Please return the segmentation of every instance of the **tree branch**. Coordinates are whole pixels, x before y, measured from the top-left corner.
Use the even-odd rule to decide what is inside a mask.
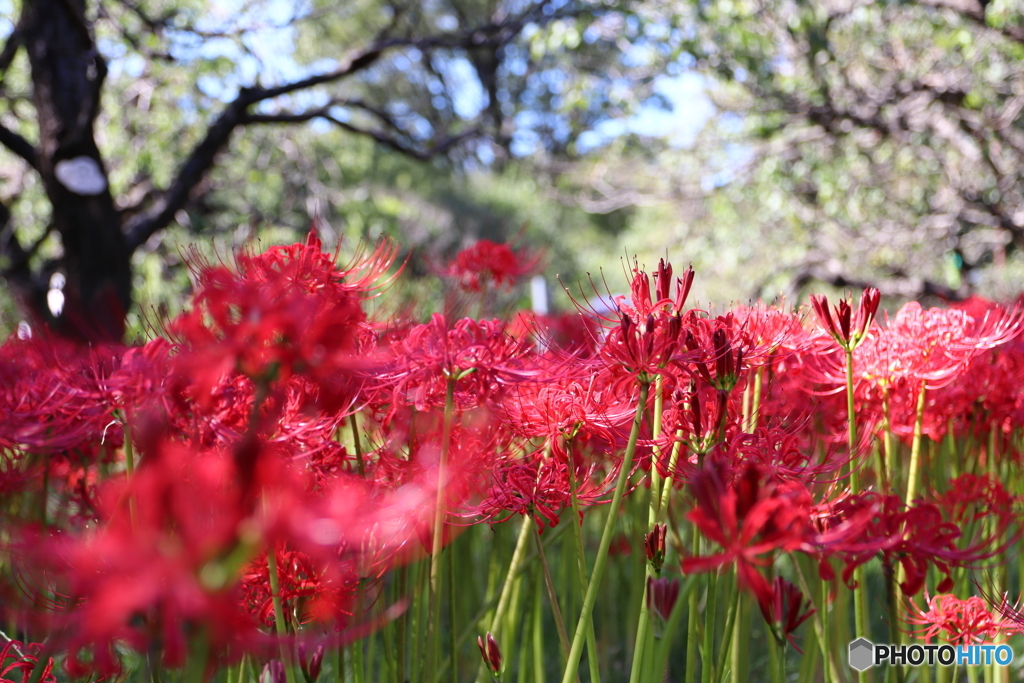
[[[420,149],[407,143],[402,140],[379,131],[359,127],[333,116],[325,108],[305,112],[293,113],[262,114],[258,115],[246,114],[241,121],[242,125],[255,124],[290,124],[306,122],[319,118],[350,132],[372,138],[377,142],[395,151],[420,161],[425,161],[444,153],[459,142],[480,133],[479,127],[475,127],[456,135],[450,136],[437,141],[428,148]],[[396,126],[397,132],[404,132]]]
[[[330,116],[327,112],[318,110],[296,114],[248,114],[249,108],[258,103],[300,91],[337,82],[372,67],[386,52],[405,47],[423,50],[448,48],[452,49],[505,44],[533,19],[534,10],[506,22],[481,26],[461,33],[417,38],[396,38],[379,40],[363,50],[352,52],[335,70],[271,87],[243,88],[238,95],[211,124],[202,140],[195,147],[178,170],[170,186],[162,193],[148,210],[129,219],[124,226],[128,247],[132,251],[147,241],[153,234],[169,225],[177,211],[186,205],[192,191],[214,165],[216,156],[227,144],[235,128],[248,124],[269,123],[295,123],[321,118],[351,132],[370,137],[382,144],[401,153],[423,160],[444,152],[465,138],[478,133],[475,129],[444,139],[428,149],[418,150],[393,137],[377,131],[363,129]],[[362,106],[367,111],[388,123],[387,114]],[[567,14],[556,12],[543,19],[549,21]]]
[[[909,300],[919,300],[926,297],[935,297],[948,302],[962,301],[970,296],[970,290],[965,286],[955,289],[930,280],[907,277],[897,277],[873,281],[855,278],[819,265],[810,265],[794,274],[787,289],[787,299],[795,301],[800,290],[814,282],[818,282],[842,289],[861,290],[870,286],[877,287],[883,296]],[[758,288],[756,295],[758,299],[762,294],[763,286]]]
[[[968,20],[985,28],[998,33],[1004,37],[1017,43],[1024,44],[1024,28],[1012,25],[1007,25],[997,28],[988,25],[985,14],[985,6],[988,2],[982,3],[977,0],[918,0],[920,5],[951,10]]]
[[[0,143],[29,164],[34,169],[38,170],[38,159],[36,150],[30,142],[16,132],[0,123]]]

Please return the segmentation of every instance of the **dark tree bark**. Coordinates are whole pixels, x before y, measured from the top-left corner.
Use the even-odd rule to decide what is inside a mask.
[[[56,315],[47,307],[40,307],[39,287],[49,287],[49,282],[38,280],[16,283],[28,288],[27,299],[35,303],[34,312],[64,334],[93,341],[120,340],[124,332],[124,318],[131,302],[131,277],[130,254],[121,227],[121,219],[110,193],[106,172],[94,135],[94,123],[98,113],[106,66],[96,47],[86,15],[84,0],[27,0],[18,28],[30,61],[34,101],[38,118],[39,141],[35,149],[35,164],[52,207],[52,228],[61,238],[64,254],[56,265],[65,278],[63,292],[66,314]]]

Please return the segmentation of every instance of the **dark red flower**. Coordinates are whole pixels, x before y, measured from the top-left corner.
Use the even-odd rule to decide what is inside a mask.
[[[812,307],[821,325],[838,344],[841,348],[851,350],[857,347],[865,338],[879,306],[880,296],[879,290],[873,287],[868,287],[863,292],[854,317],[850,300],[844,299],[834,307],[834,319],[829,309],[827,300],[824,296],[816,295],[811,296]]]
[[[761,605],[770,603],[772,591],[759,568],[772,565],[776,551],[788,552],[800,548],[811,530],[810,521],[811,500],[807,491],[799,485],[781,482],[769,476],[758,466],[745,464],[732,471],[723,458],[709,457],[703,470],[694,475],[690,486],[697,506],[687,517],[706,538],[721,547],[721,552],[708,556],[683,558],[681,565],[684,573],[705,572],[724,565],[734,564],[741,583],[752,591]]]
[[[801,591],[792,583],[780,577],[775,577],[772,585],[771,600],[767,603],[758,603],[762,613],[766,620],[780,636],[785,636],[798,652],[802,653],[795,640],[795,630],[816,612],[810,599],[805,599]]]

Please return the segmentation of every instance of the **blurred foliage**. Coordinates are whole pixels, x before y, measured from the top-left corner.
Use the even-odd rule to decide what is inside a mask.
[[[249,124],[238,130],[172,225],[134,253],[139,309],[130,315],[135,329],[176,311],[189,278],[181,256],[191,248],[218,259],[255,240],[264,245],[297,239],[321,215],[343,251],[387,235],[401,242],[408,274],[423,277],[476,238],[511,241],[547,252],[549,284],[557,294],[556,272],[572,287],[591,273],[601,288],[621,289],[619,256],[650,266],[666,255],[680,267],[691,261],[700,274],[698,298],[711,302],[804,295],[809,287],[853,287],[872,282],[894,297],[1012,296],[1024,286],[1024,23],[1021,0],[974,1],[618,0],[429,0],[424,2],[244,0],[104,0],[89,7],[98,45],[110,66],[98,128],[114,195],[127,218],[146,208],[241,87],[274,85],[330,70],[352,50],[380,40],[425,39],[416,46],[398,47],[352,78],[262,102],[254,112],[267,118],[309,114],[295,124]],[[0,197],[11,206],[15,229],[26,243],[43,235],[49,208],[33,174],[15,157],[0,153]],[[0,122],[32,139],[31,83],[21,54],[4,75]],[[507,40],[454,44],[450,40],[470,26],[506,26]],[[52,235],[36,257],[41,261],[61,251]],[[8,34],[20,10],[16,2],[3,9]],[[3,314],[8,326],[17,318],[9,304]]]
[[[920,2],[701,0],[700,2],[646,2],[651,17],[679,28],[684,37],[672,50],[676,71],[701,78],[715,112],[691,145],[608,145],[609,156],[579,167],[575,186],[594,204],[616,199],[655,205],[639,214],[624,242],[650,262],[666,250],[692,254],[696,266],[718,281],[705,294],[712,299],[803,294],[809,286],[859,286],[871,282],[898,298],[961,298],[976,292],[999,298],[1014,297],[1024,286],[1024,63],[1024,2],[1005,0],[982,4],[969,0],[927,0]]]

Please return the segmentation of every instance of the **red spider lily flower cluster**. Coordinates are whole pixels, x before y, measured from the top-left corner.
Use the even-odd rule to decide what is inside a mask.
[[[116,674],[124,648],[146,653],[156,665],[180,666],[200,633],[214,667],[254,656],[272,681],[286,676],[283,642],[312,681],[324,667],[324,647],[340,646],[386,623],[406,606],[388,604],[394,571],[452,542],[464,527],[527,517],[542,531],[563,523],[575,503],[583,515],[663,477],[671,512],[645,524],[650,610],[667,618],[679,595],[679,581],[661,573],[735,571],[740,586],[752,592],[776,640],[789,643],[814,612],[792,582],[776,574],[798,553],[817,564],[818,580],[853,585],[855,568],[877,560],[911,597],[937,579],[939,592],[950,590],[955,569],[985,566],[1017,544],[1020,492],[998,475],[1015,463],[1024,413],[1024,352],[1015,311],[975,301],[970,309],[925,309],[913,303],[878,322],[878,291],[866,291],[857,307],[812,299],[814,314],[758,304],[716,313],[686,307],[694,276],[689,268],[678,278],[663,260],[652,276],[634,267],[629,292],[602,315],[582,304],[578,316],[500,319],[383,317],[367,304],[394,275],[395,246],[386,244],[342,266],[312,232],[304,243],[236,256],[231,264],[193,261],[196,289],[189,309],[143,346],[76,348],[39,333],[0,345],[0,514],[6,538],[0,553],[0,619],[43,633],[71,673]],[[873,466],[855,455],[912,430],[921,404],[925,438],[965,437],[987,445],[957,465],[957,479],[930,473],[916,500],[904,500],[876,477],[854,493],[848,470]],[[459,256],[450,273],[469,289],[504,286],[535,268],[536,260],[483,240]],[[944,597],[912,617],[933,637],[944,633],[969,643],[987,635],[978,606]],[[852,354],[861,444],[846,446],[844,349]],[[4,674],[31,670],[40,651],[8,643],[0,658]],[[496,676],[508,665],[491,635],[478,640],[484,661]],[[703,549],[668,560],[680,536],[702,536]],[[630,552],[630,540],[618,535],[615,552]]]
[[[521,278],[536,271],[542,260],[541,255],[515,251],[508,244],[498,243],[485,239],[480,239],[472,245],[461,250],[456,256],[455,261],[442,271],[442,275],[457,279],[461,288],[471,292],[480,292],[489,284],[499,287],[510,287]]]
[[[910,602],[904,620],[910,624],[924,627],[909,632],[916,637],[929,642],[934,638],[938,638],[953,645],[969,645],[996,641],[1020,630],[1017,625],[998,614],[993,614],[985,602],[981,597],[975,596],[962,600],[951,594],[940,594],[933,596],[925,596],[927,608],[923,609]]]

